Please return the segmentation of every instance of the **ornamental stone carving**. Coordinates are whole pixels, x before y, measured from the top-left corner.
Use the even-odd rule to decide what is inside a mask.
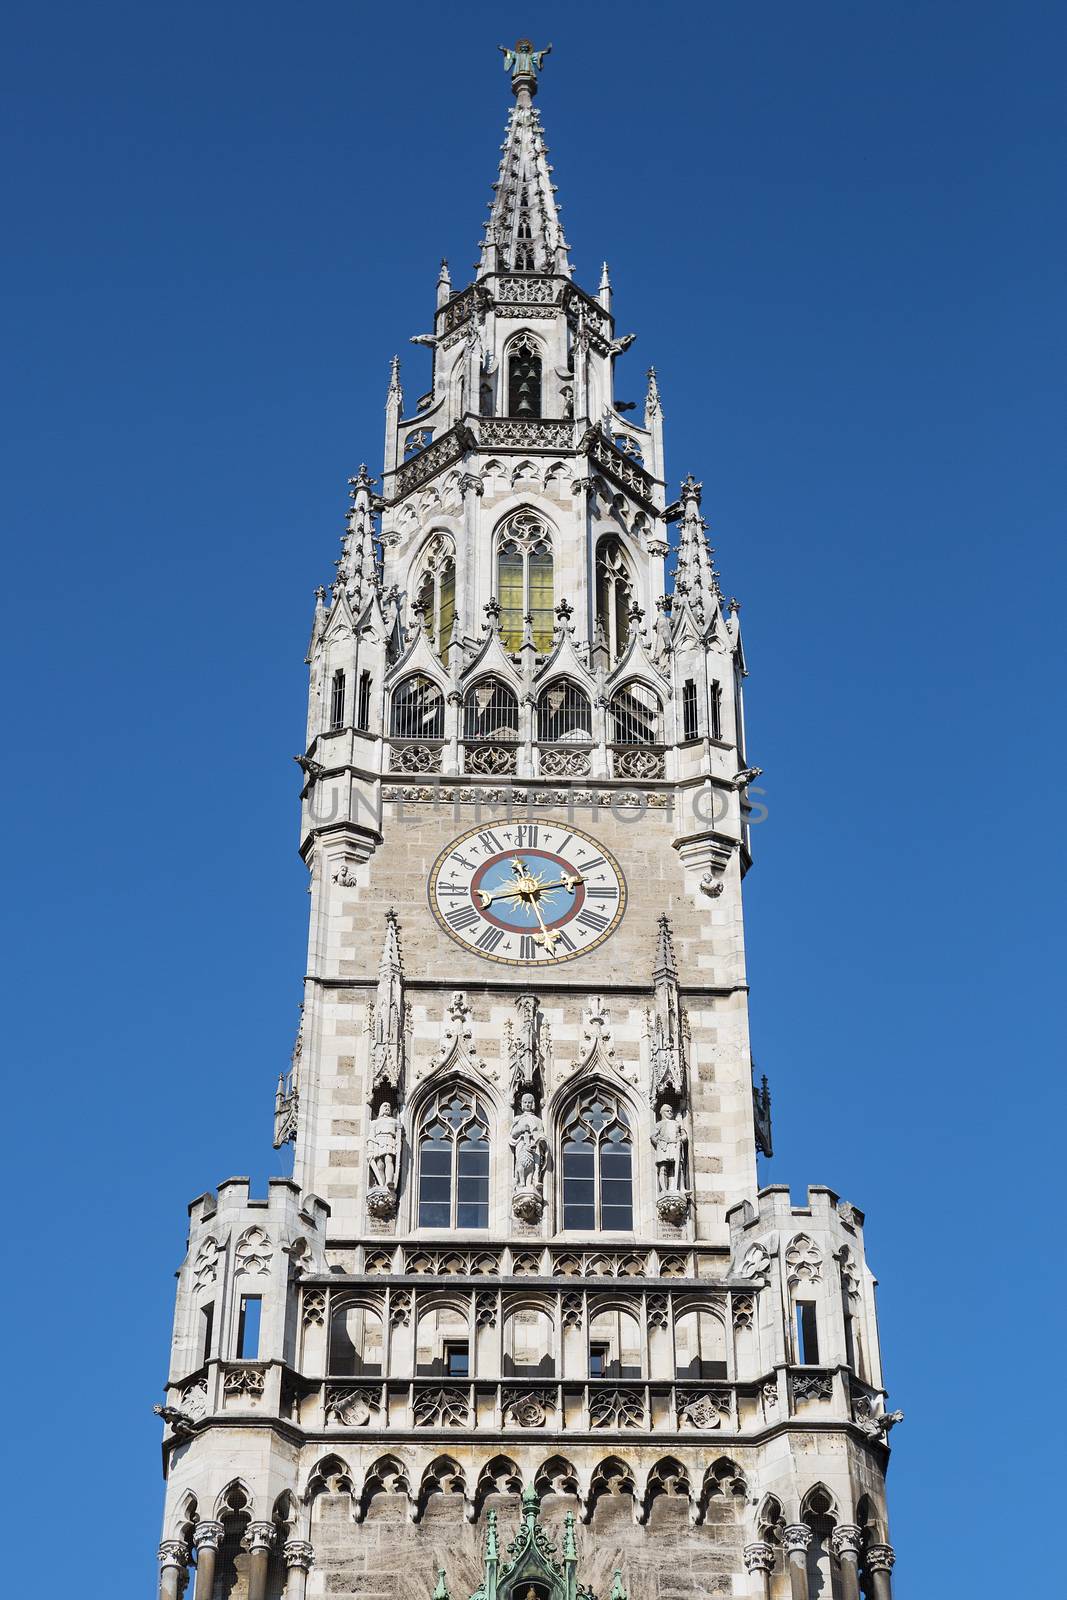
[[[255,1521],[250,1523],[244,1541],[251,1551],[260,1550],[270,1551],[275,1545],[277,1538],[277,1529],[273,1523],[268,1521]]]
[[[767,1277],[770,1270],[771,1252],[764,1243],[757,1241],[749,1246],[743,1259],[739,1275],[746,1279],[763,1278]]]
[[[269,1237],[263,1228],[255,1225],[246,1230],[238,1241],[235,1253],[235,1265],[237,1273],[264,1275],[269,1273],[273,1247]]]
[[[412,1311],[412,1303],[410,1291],[402,1289],[395,1289],[390,1296],[390,1322],[393,1327],[406,1326],[410,1323]]]
[[[792,1389],[794,1401],[800,1402],[831,1399],[833,1390],[832,1375],[827,1372],[793,1376]]]
[[[223,1368],[223,1383],[224,1393],[228,1396],[245,1396],[255,1401],[263,1397],[265,1385],[265,1367],[241,1365]]]
[[[193,1544],[198,1551],[205,1549],[218,1550],[221,1546],[225,1532],[223,1522],[214,1520],[199,1521],[195,1526],[193,1536]]]
[[[158,1559],[161,1567],[176,1567],[185,1568],[189,1559],[189,1547],[181,1540],[163,1540],[158,1547]]]
[[[179,1406],[184,1415],[193,1422],[199,1421],[207,1412],[207,1380],[201,1379],[186,1386],[180,1393]]]
[[[441,1387],[416,1391],[413,1404],[413,1418],[416,1426],[430,1426],[439,1427],[466,1426],[470,1419],[470,1396],[466,1389],[447,1387]]]
[[[287,1568],[296,1568],[305,1572],[310,1570],[314,1557],[314,1549],[310,1542],[297,1539],[290,1539],[284,1544],[282,1553],[284,1562]]]
[[[628,1428],[639,1428],[645,1425],[645,1402],[643,1388],[591,1389],[589,1395],[589,1419],[591,1427]]]
[[[322,1291],[310,1290],[304,1292],[303,1301],[303,1321],[305,1326],[316,1325],[323,1325],[325,1317],[326,1303],[326,1294]]]
[[[785,1261],[788,1284],[792,1287],[800,1283],[816,1283],[821,1281],[822,1254],[815,1242],[806,1234],[800,1233],[791,1239],[785,1253]]]
[[[738,1331],[750,1329],[753,1327],[754,1315],[754,1301],[752,1296],[734,1294],[732,1304],[733,1326]]]
[[[803,1524],[789,1524],[782,1530],[782,1537],[785,1548],[790,1555],[805,1556],[812,1541],[813,1534],[810,1526]]]
[[[569,750],[543,747],[540,752],[540,771],[542,776],[551,777],[576,777],[589,776],[591,769],[590,753],[580,750]]]
[[[324,1411],[326,1424],[334,1423],[343,1427],[353,1428],[366,1426],[380,1413],[380,1390],[367,1387],[327,1387],[325,1396]]]
[[[831,1538],[832,1551],[839,1561],[846,1555],[857,1559],[862,1550],[863,1542],[863,1531],[858,1525],[839,1524],[834,1528]]]
[[[868,1546],[865,1555],[865,1562],[868,1572],[890,1572],[896,1560],[894,1548],[887,1544],[873,1544]]]
[[[196,1288],[200,1290],[212,1286],[216,1281],[221,1247],[216,1237],[210,1236],[202,1242],[193,1267],[193,1277]]]
[[[745,1545],[743,1552],[743,1558],[746,1571],[750,1574],[761,1573],[769,1573],[773,1570],[774,1562],[774,1547],[765,1541],[758,1541]]]
[[[529,1390],[511,1391],[505,1390],[502,1395],[502,1408],[506,1420],[516,1426],[524,1428],[539,1428],[545,1426],[550,1411],[555,1409],[554,1398],[548,1390]]]
[[[705,1431],[720,1428],[723,1416],[730,1415],[730,1396],[724,1391],[703,1391],[679,1390],[676,1401],[679,1423],[701,1431]]]

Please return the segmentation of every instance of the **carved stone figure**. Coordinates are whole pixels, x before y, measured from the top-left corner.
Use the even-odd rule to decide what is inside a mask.
[[[389,1101],[384,1101],[378,1114],[369,1124],[367,1148],[369,1167],[373,1185],[368,1194],[368,1208],[377,1216],[391,1216],[396,1208],[396,1187],[402,1134],[400,1124]]]
[[[660,1106],[659,1119],[653,1131],[652,1141],[656,1152],[655,1159],[658,1193],[684,1192],[686,1187],[688,1135],[684,1127],[675,1117],[673,1109],[667,1102]]]
[[[543,1182],[548,1150],[544,1124],[536,1109],[536,1102],[532,1093],[522,1095],[520,1113],[514,1120],[509,1136],[509,1144],[513,1152],[514,1172],[513,1210],[516,1216],[525,1221],[538,1221],[544,1206]]]

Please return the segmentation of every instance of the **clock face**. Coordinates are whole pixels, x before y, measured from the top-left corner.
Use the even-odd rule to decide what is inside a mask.
[[[601,944],[619,926],[626,904],[626,884],[621,870],[614,858],[592,837],[564,823],[540,821],[526,824],[509,823],[471,829],[442,852],[432,868],[428,889],[430,907],[441,926],[458,943],[487,959],[518,965],[556,964],[580,956]]]

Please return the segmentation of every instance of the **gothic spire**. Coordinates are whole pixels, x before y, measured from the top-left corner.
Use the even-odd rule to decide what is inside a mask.
[[[700,625],[711,625],[716,608],[722,601],[719,577],[714,565],[713,552],[707,540],[707,525],[700,513],[702,485],[690,475],[682,482],[680,499],[681,521],[675,580],[675,589],[683,603],[688,604]]]
[[[495,271],[534,271],[572,276],[567,247],[560,222],[542,126],[532,100],[537,88],[537,74],[550,47],[535,52],[528,40],[520,40],[513,50],[504,49],[505,65],[511,69],[515,102],[509,114],[498,177],[481,248],[479,275]]]

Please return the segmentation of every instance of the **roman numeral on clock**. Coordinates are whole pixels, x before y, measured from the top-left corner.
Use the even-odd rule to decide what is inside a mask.
[[[457,907],[446,914],[446,920],[450,926],[458,931],[462,931],[478,923],[480,919],[477,912],[473,906],[468,904]]]
[[[528,935],[522,935],[519,942],[520,946],[519,959],[525,961],[532,961],[537,959],[538,951],[532,936]]]
[[[537,846],[539,835],[539,827],[536,823],[528,825],[518,825],[516,832],[516,848],[533,848]]]
[[[576,918],[578,925],[590,931],[601,932],[609,925],[609,918],[589,909],[583,909]]]
[[[586,898],[617,899],[619,894],[619,888],[614,885],[586,885]]]
[[[480,842],[488,855],[491,852],[502,853],[504,848],[499,838],[491,830],[478,834],[479,843]]]
[[[588,872],[598,867],[606,865],[604,856],[598,856],[588,861],[582,861],[579,857],[577,864],[583,874]]]
[[[485,929],[476,942],[475,948],[484,952],[493,952],[504,937],[503,930],[492,927]]]

